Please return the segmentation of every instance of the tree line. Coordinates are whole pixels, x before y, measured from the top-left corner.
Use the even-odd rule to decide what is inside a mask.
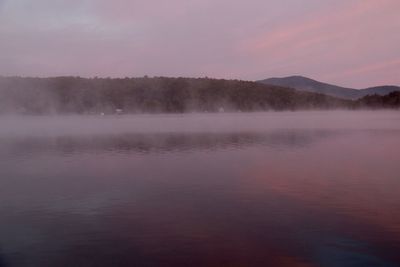
[[[0,113],[47,114],[62,114],[75,113],[82,114],[139,113],[164,113],[241,111],[296,110],[323,109],[334,109],[345,108],[349,109],[370,107],[377,108],[383,107],[388,108],[399,107],[399,94],[393,93],[385,97],[371,96],[355,101],[341,99],[316,93],[302,92],[293,89],[247,81],[203,78],[168,78],[164,77],[120,78],[92,78],[70,77],[36,78],[6,77],[0,77]]]

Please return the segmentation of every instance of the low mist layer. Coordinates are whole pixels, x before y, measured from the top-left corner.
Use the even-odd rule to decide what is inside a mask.
[[[333,130],[368,130],[373,128],[400,131],[399,113],[394,111],[313,111],[305,111],[303,112],[272,112],[201,114],[197,113],[185,114],[160,114],[156,115],[144,114],[140,115],[102,116],[83,116],[79,115],[57,116],[1,116],[0,121],[0,138],[5,137],[34,136],[38,137],[47,136],[80,136],[85,135],[91,137],[98,135],[145,134],[169,134],[173,133],[186,134],[200,134],[205,133],[212,134],[235,133],[263,133],[278,130],[322,130],[326,129]]]

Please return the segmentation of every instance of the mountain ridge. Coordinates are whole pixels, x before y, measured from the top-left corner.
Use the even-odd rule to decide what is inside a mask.
[[[393,85],[386,85],[370,87],[363,89],[358,89],[338,86],[336,85],[318,81],[310,78],[298,75],[282,77],[275,77],[257,81],[258,82],[263,84],[287,87],[296,89],[296,90],[309,92],[326,94],[327,95],[336,97],[346,99],[356,100],[368,95],[372,95],[376,94],[382,96],[390,93],[396,91],[400,91],[400,87]]]

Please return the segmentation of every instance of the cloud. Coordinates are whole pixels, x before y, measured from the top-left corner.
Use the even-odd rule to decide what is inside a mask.
[[[400,68],[400,58],[396,59],[392,59],[385,61],[381,62],[377,62],[366,65],[361,65],[357,67],[347,69],[343,71],[329,75],[323,78],[326,79],[334,79],[339,77],[343,78],[362,77],[366,77],[373,78],[374,83],[364,83],[363,86],[366,87],[376,85],[376,86],[384,84],[394,84],[392,85],[400,84],[400,78],[398,75],[398,71]]]
[[[242,45],[242,50],[248,53],[253,58],[263,58],[266,63],[265,71],[270,71],[272,76],[278,74],[287,75],[290,69],[295,73],[317,77],[335,77],[335,82],[342,82],[346,80],[348,85],[365,84],[365,77],[358,76],[356,71],[352,77],[339,75],[344,69],[355,68],[361,65],[369,65],[378,60],[390,59],[399,55],[394,45],[400,45],[400,38],[393,34],[396,28],[399,28],[400,24],[394,11],[400,6],[399,2],[389,0],[379,1],[371,0],[369,1],[349,1],[335,7],[331,7],[311,13],[296,20],[288,21],[253,38],[246,39]],[[332,72],[337,74],[332,76]]]
[[[270,76],[298,74],[331,78],[333,82],[355,85],[377,82],[356,72],[354,76],[342,74],[350,70],[399,57],[400,37],[395,34],[400,28],[398,17],[400,2],[396,0],[327,0],[322,2],[318,0],[244,1],[212,0],[128,0],[84,0],[80,1],[54,0],[20,0],[3,2],[2,15],[0,19],[0,32],[2,39],[0,46],[0,73],[7,75],[22,75],[45,76],[53,75],[118,76],[162,75],[171,76],[204,76],[249,79],[260,79]],[[396,81],[395,77],[385,75],[388,83]]]

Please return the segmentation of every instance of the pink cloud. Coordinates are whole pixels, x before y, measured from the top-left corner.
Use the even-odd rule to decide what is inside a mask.
[[[400,28],[398,13],[400,2],[396,0],[325,0],[283,0],[279,1],[179,0],[163,1],[147,0],[117,0],[113,1],[99,0],[71,1],[61,0],[37,0],[33,6],[30,0],[11,1],[5,0],[0,18],[0,52],[0,74],[9,75],[48,76],[54,74],[60,75],[139,76],[143,75],[188,76],[204,76],[234,78],[253,80],[276,76],[300,74],[317,78],[329,78],[332,82],[352,86],[362,86],[380,81],[387,83],[399,82],[392,70],[397,67],[390,65],[384,69],[390,76],[377,69],[378,76],[374,75],[364,76],[362,72],[350,71],[399,58],[400,36],[395,34]]]

